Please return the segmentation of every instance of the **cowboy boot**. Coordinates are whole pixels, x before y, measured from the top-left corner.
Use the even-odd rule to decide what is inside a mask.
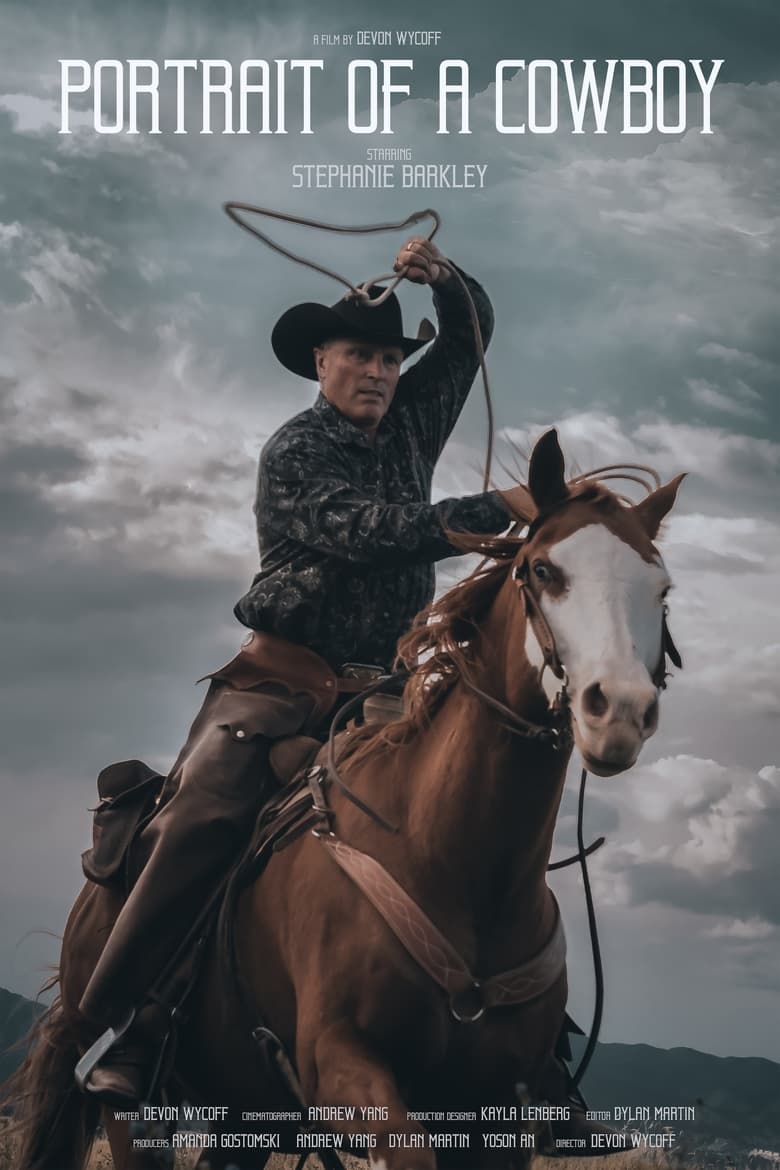
[[[93,1070],[84,1085],[84,1090],[104,1104],[115,1108],[136,1109],[140,1102],[147,1099],[151,1082],[154,1054],[149,1045],[139,1036],[129,1033],[126,1039],[117,1043]]]
[[[170,1036],[170,1012],[165,1003],[182,1000],[181,989],[190,986],[196,968],[189,964],[176,971],[178,982],[171,985],[168,1001],[146,1004],[140,1013],[132,1013],[121,1023],[104,1031],[80,1059],[76,1067],[76,1080],[80,1089],[96,1097],[105,1104],[121,1108],[136,1107],[140,1101],[149,1099],[155,1087]],[[94,1026],[87,1021],[85,1026],[94,1032]]]

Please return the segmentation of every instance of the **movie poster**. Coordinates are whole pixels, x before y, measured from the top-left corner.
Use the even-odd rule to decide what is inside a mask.
[[[780,113],[777,12],[770,0],[713,4],[554,0],[549,4],[278,3],[272,0],[5,3],[0,7],[0,331],[3,692],[0,959],[2,1048],[19,1034],[19,1020],[58,957],[58,937],[81,883],[80,853],[89,846],[96,774],[109,762],[137,757],[166,773],[202,700],[195,681],[234,656],[245,633],[232,612],[259,567],[253,509],[258,453],[271,434],[314,401],[316,385],[281,368],[269,346],[273,323],[294,303],[337,301],[344,287],[242,233],[221,210],[230,199],[342,226],[396,223],[432,207],[442,220],[434,242],[487,291],[496,314],[487,360],[495,421],[494,486],[507,487],[541,432],[555,425],[572,473],[614,463],[650,465],[665,479],[688,473],[660,542],[674,584],[668,620],[683,660],[661,698],[660,726],[629,773],[589,781],[584,836],[607,838],[590,862],[607,987],[599,1046],[583,1086],[589,1106],[631,1149],[696,1166],[777,1165],[780,1155],[780,1045],[778,918],[778,525],[777,138]],[[356,283],[389,272],[403,239],[434,224],[371,235],[338,234],[248,217],[276,243]],[[435,472],[433,500],[480,492],[486,454],[486,407],[479,376]],[[567,930],[570,1016],[587,1032],[593,1015],[594,982],[581,878],[570,869],[550,875]],[[559,816],[554,858],[576,849],[576,755]],[[407,333],[433,313],[430,289],[403,282],[399,289]],[[437,590],[449,589],[474,563],[452,558],[437,565]]]

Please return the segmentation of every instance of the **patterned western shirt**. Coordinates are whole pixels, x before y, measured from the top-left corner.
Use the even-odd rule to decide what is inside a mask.
[[[444,537],[443,528],[487,534],[504,530],[509,516],[495,492],[429,502],[434,466],[461,411],[479,365],[467,302],[455,279],[433,291],[440,333],[428,352],[400,378],[393,401],[372,442],[320,394],[313,407],[295,416],[271,437],[261,452],[255,510],[262,568],[233,611],[242,623],[308,646],[336,667],[347,661],[391,665],[398,639],[434,595],[434,562],[459,553]],[[492,332],[493,317],[490,302],[479,284],[463,273],[476,307],[485,343]]]

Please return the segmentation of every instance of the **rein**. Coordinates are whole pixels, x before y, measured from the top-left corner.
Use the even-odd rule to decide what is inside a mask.
[[[551,628],[532,590],[527,587],[527,567],[524,563],[513,568],[512,575],[523,600],[527,621],[530,625],[542,652],[545,664],[562,683],[561,687],[550,710],[551,719],[543,724],[536,724],[526,719],[479,687],[463,673],[460,677],[465,686],[486,705],[500,715],[505,725],[513,733],[544,743],[551,743],[556,751],[571,747],[572,740],[566,671],[559,657]]]
[[[327,744],[327,775],[339,786],[346,798],[367,815],[382,828],[392,833],[398,833],[398,826],[393,825],[384,818],[352,791],[338,770],[335,752],[335,741],[337,729],[344,720],[361,706],[365,698],[387,687],[390,682],[408,678],[409,670],[401,670],[382,678],[357,694],[336,712],[331,722]]]

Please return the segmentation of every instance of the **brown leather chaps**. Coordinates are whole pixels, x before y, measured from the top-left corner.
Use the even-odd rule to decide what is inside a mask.
[[[139,840],[145,864],[118,917],[81,1000],[80,1011],[89,1022],[100,1029],[114,1026],[142,1003],[183,942],[190,928],[246,845],[259,812],[275,783],[267,759],[272,740],[300,731],[312,714],[311,694],[295,693],[273,681],[256,682],[257,676],[234,681],[230,665],[214,675],[202,707],[163,790],[160,810],[146,825]],[[233,661],[245,665],[245,654]]]

